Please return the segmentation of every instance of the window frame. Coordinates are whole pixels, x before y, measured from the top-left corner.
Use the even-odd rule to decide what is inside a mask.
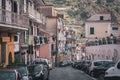
[[[100,16],[100,21],[103,21],[104,20],[104,16]]]
[[[95,30],[94,27],[90,27],[90,35],[94,35],[95,34]]]

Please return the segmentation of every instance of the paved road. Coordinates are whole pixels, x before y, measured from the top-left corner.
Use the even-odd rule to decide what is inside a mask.
[[[63,67],[59,68],[56,68],[52,70],[51,69],[49,80],[96,80],[92,78],[83,72],[79,70],[75,69],[71,67]]]

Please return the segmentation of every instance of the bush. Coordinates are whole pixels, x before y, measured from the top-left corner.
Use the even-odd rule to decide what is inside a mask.
[[[83,21],[84,20],[85,20],[89,18],[89,12],[87,11],[83,11],[80,15]]]

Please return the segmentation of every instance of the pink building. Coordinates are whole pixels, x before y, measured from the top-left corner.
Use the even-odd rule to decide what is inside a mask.
[[[99,13],[101,14],[96,14],[90,17],[86,22],[85,26],[86,42],[86,58],[89,59],[93,60],[100,59],[109,59],[118,60],[120,57],[120,27],[119,23],[111,23],[111,17],[109,13],[101,13],[103,14]]]

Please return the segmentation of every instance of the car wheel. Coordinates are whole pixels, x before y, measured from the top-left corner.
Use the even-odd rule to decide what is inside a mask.
[[[46,78],[46,80],[49,80],[49,78]]]
[[[93,76],[93,71],[91,71],[90,73],[90,77],[91,75],[93,78],[94,74]]]
[[[104,74],[100,74],[98,78],[98,80],[104,80]]]

